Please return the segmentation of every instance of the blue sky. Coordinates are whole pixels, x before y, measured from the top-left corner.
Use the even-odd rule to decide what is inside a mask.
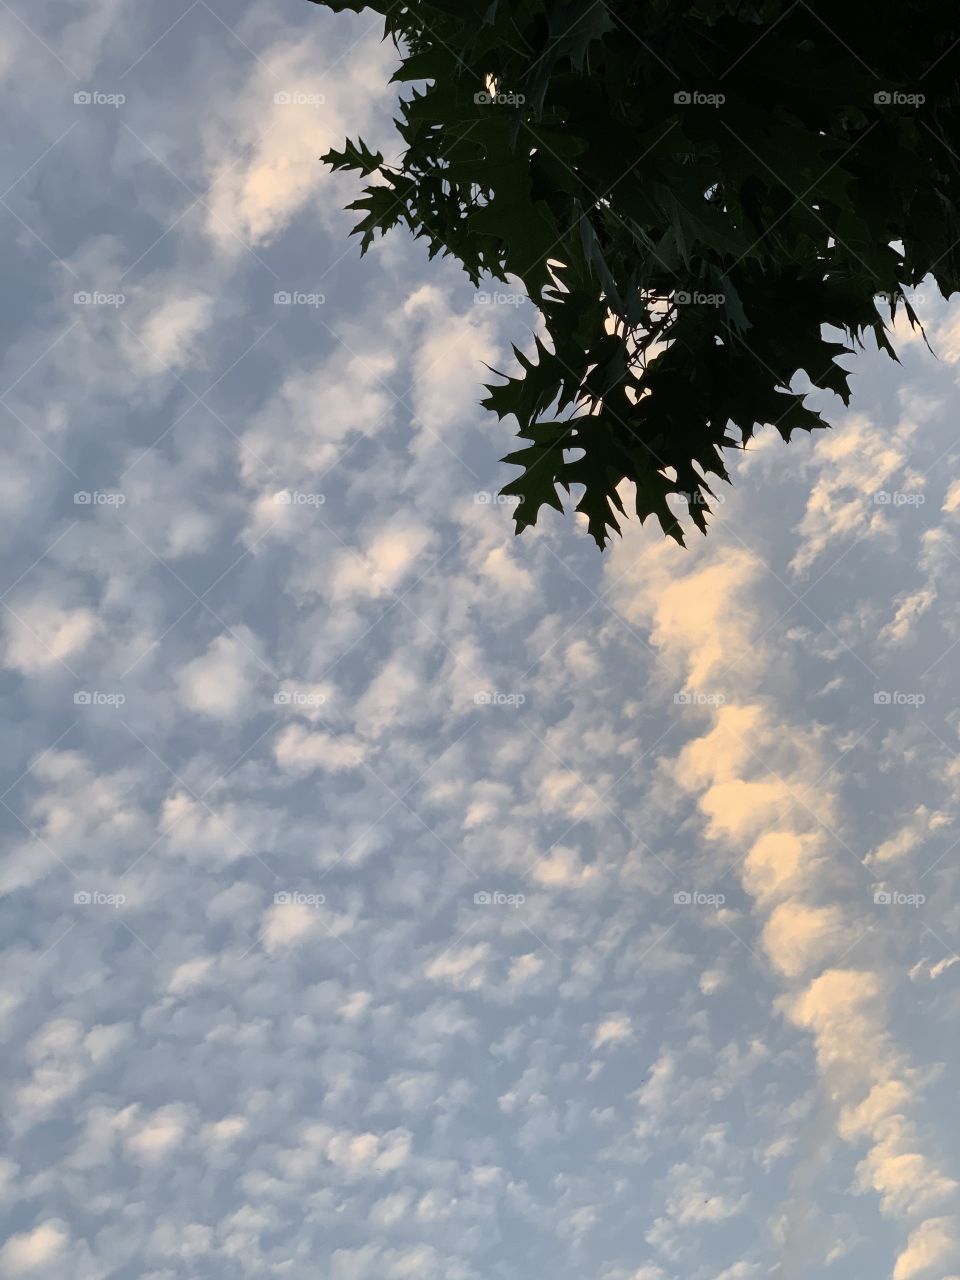
[[[572,515],[513,539],[509,508],[496,501],[512,433],[478,408],[485,362],[506,368],[511,340],[529,344],[536,316],[522,299],[478,300],[467,279],[398,232],[361,260],[349,232],[353,180],[327,175],[317,157],[349,132],[392,149],[391,51],[371,16],[335,18],[296,0],[146,6],[103,0],[72,10],[41,0],[0,5],[4,119],[2,367],[4,576],[0,589],[0,681],[7,727],[3,873],[3,1276],[128,1280],[259,1276],[340,1280],[744,1280],[817,1276],[942,1280],[960,1275],[955,1086],[960,970],[955,829],[958,764],[958,313],[920,290],[935,357],[907,330],[899,367],[871,350],[855,358],[855,401],[831,433],[785,445],[770,431],[739,461],[709,535],[684,550],[635,525],[602,557]]]

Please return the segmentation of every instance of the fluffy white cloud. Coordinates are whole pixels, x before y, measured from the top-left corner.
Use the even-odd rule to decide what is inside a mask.
[[[11,1236],[0,1250],[0,1269],[5,1274],[13,1276],[30,1274],[46,1270],[47,1266],[63,1255],[70,1241],[70,1236],[65,1224],[54,1218],[41,1223],[31,1230]]]
[[[253,713],[252,704],[258,676],[264,667],[256,651],[258,641],[247,628],[237,628],[229,634],[221,634],[212,641],[204,654],[185,664],[176,674],[176,682],[181,700],[190,711],[219,720],[232,721]]]
[[[27,676],[54,669],[59,665],[73,674],[70,664],[77,660],[100,630],[101,624],[92,610],[85,607],[65,608],[50,601],[29,599],[5,605],[4,629],[6,638],[4,657],[5,665]]]
[[[957,1236],[955,1222],[947,1218],[935,1218],[924,1221],[911,1234],[906,1246],[897,1258],[893,1273],[893,1280],[911,1280],[916,1276],[933,1276],[947,1265],[955,1265],[960,1253],[960,1241]]]
[[[615,1014],[605,1019],[596,1027],[593,1038],[594,1049],[608,1044],[615,1044],[630,1038],[632,1034],[631,1020],[626,1014]]]

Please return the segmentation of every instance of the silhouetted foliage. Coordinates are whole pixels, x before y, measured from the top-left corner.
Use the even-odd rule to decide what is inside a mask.
[[[484,275],[520,278],[544,320],[548,341],[537,340],[533,360],[516,348],[517,375],[489,388],[488,408],[517,418],[525,445],[505,460],[522,468],[503,492],[518,496],[517,531],[535,522],[544,503],[563,511],[559,490],[580,492],[577,504],[601,548],[624,510],[617,488],[632,480],[638,517],[657,516],[665,532],[683,540],[668,494],[685,494],[691,519],[705,532],[712,476],[727,479],[722,451],[743,446],[759,425],[771,424],[783,435],[828,425],[792,388],[798,373],[849,402],[849,374],[837,359],[862,344],[867,330],[896,359],[885,325],[903,305],[912,325],[919,322],[902,292],[931,274],[946,297],[960,288],[959,8],[900,0],[756,0],[433,0],[429,3],[351,0],[312,0],[334,11],[380,12],[403,60],[393,79],[409,86],[396,123],[406,148],[397,166],[353,140],[322,157],[330,166],[373,179],[357,202],[362,249],[399,222],[460,263],[476,286]]]

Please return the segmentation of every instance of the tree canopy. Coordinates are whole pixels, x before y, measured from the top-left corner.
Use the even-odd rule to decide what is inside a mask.
[[[361,249],[399,223],[462,265],[470,280],[519,278],[544,321],[532,356],[515,347],[516,369],[488,389],[487,408],[518,420],[523,446],[504,459],[521,469],[503,490],[516,498],[517,533],[535,522],[544,504],[563,511],[561,492],[572,494],[601,548],[626,512],[618,488],[632,481],[638,518],[657,516],[665,533],[684,541],[673,493],[684,495],[690,518],[704,533],[716,479],[727,480],[724,450],[743,447],[760,425],[773,426],[782,436],[829,425],[807,402],[811,389],[827,389],[849,403],[849,371],[839,362],[872,332],[878,345],[896,359],[888,328],[902,306],[912,325],[920,322],[903,292],[931,275],[945,297],[960,289],[960,11],[957,6],[894,0],[434,0],[312,0],[334,11],[377,11],[402,60],[393,79],[405,86],[396,123],[405,150],[394,164],[356,139],[322,157],[327,164],[370,180],[359,200]]]

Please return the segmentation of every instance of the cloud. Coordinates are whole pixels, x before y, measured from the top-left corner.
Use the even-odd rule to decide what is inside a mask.
[[[829,550],[838,558],[849,538],[877,537],[887,523],[887,507],[874,504],[874,495],[888,489],[907,464],[907,445],[916,426],[907,420],[891,430],[879,431],[864,414],[846,416],[838,429],[819,441],[817,453],[817,477],[811,489],[804,514],[796,529],[798,545],[790,566],[795,574],[805,573]],[[908,488],[915,481],[905,476],[903,485]]]
[[[171,1104],[156,1110],[125,1135],[125,1146],[135,1160],[148,1165],[163,1161],[179,1147],[186,1138],[191,1113],[182,1104]]]
[[[84,607],[66,608],[52,602],[34,598],[8,605],[4,626],[6,637],[4,660],[6,666],[27,676],[54,669],[59,665],[67,669],[82,655],[101,628],[101,623],[91,609]]]
[[[70,1236],[65,1224],[56,1219],[49,1219],[29,1231],[11,1236],[0,1250],[0,1269],[5,1274],[14,1276],[28,1274],[45,1269],[47,1265],[62,1255],[70,1241]]]
[[[274,754],[280,770],[295,776],[306,776],[317,770],[338,773],[357,768],[363,762],[366,752],[362,742],[351,736],[337,736],[321,732],[312,732],[299,725],[290,725],[277,735],[274,745]]]
[[[200,131],[207,182],[205,205],[207,234],[222,252],[243,253],[242,245],[261,246],[275,239],[295,215],[311,205],[316,208],[324,197],[337,208],[342,190],[329,191],[329,181],[318,157],[354,129],[370,137],[371,107],[389,76],[390,49],[371,38],[361,42],[322,78],[315,69],[326,62],[320,29],[307,14],[297,41],[278,40],[262,53],[246,78],[218,96],[219,110],[204,121]]]
[[[420,564],[425,570],[424,556],[431,539],[431,533],[426,526],[402,518],[375,532],[361,555],[349,550],[339,555],[331,579],[331,595],[335,602],[384,597],[396,592],[404,580]]]
[[[249,543],[276,525],[276,535],[292,540],[305,536],[305,514],[313,514],[314,508],[276,502],[276,494],[286,489],[322,493],[335,479],[326,477],[360,437],[373,437],[390,422],[396,403],[387,381],[397,362],[393,355],[371,348],[369,332],[356,340],[357,354],[340,350],[330,355],[284,367],[278,385],[250,418],[242,437],[239,461],[246,483],[257,490],[248,539]],[[326,570],[321,580],[324,591],[329,583]],[[313,578],[308,572],[302,580],[309,584]]]
[[[203,655],[185,664],[176,674],[176,683],[181,701],[192,712],[216,720],[235,721],[251,714],[254,692],[262,668],[256,650],[258,641],[248,628],[241,627],[216,637]]]
[[[163,799],[161,810],[161,834],[159,839],[169,851],[189,861],[210,866],[222,866],[250,853],[252,844],[256,843],[256,833],[250,829],[245,830],[246,839],[236,828],[249,828],[249,821],[236,806],[230,803],[215,807],[218,802],[211,803],[176,790]]]
[[[157,373],[164,369],[176,369],[197,364],[196,349],[198,339],[207,327],[212,315],[214,302],[213,298],[200,292],[173,292],[144,316],[137,332],[138,341],[129,341],[128,348],[130,358],[145,372]]]
[[[743,883],[748,892],[761,903],[767,905],[804,887],[812,886],[816,881],[819,865],[822,861],[821,837],[816,833],[800,833],[789,830],[773,830],[765,833],[752,845],[743,866]]]
[[[247,1119],[239,1114],[225,1117],[218,1121],[204,1125],[201,1131],[201,1137],[203,1141],[211,1145],[218,1146],[228,1145],[243,1136],[249,1127]]]
[[[544,958],[533,953],[527,953],[511,960],[507,981],[512,986],[521,986],[528,983],[539,975],[545,968]]]
[[[845,944],[856,940],[849,925],[840,909],[834,906],[814,907],[792,899],[776,906],[764,926],[763,935],[764,947],[776,967],[787,976],[793,978],[822,965]]]
[[[711,727],[681,750],[672,773],[679,785],[697,794],[697,804],[706,821],[705,837],[736,850],[753,841],[742,871],[743,888],[755,894],[764,948],[775,969],[790,983],[806,977],[807,986],[782,1000],[791,1022],[814,1035],[818,1065],[830,1096],[847,1104],[840,1132],[849,1140],[862,1131],[871,1144],[857,1168],[857,1187],[877,1192],[884,1213],[911,1216],[943,1203],[956,1193],[956,1184],[920,1146],[915,1123],[889,1111],[892,1104],[916,1105],[914,1089],[904,1095],[906,1066],[889,1033],[884,1004],[885,984],[877,972],[832,967],[866,932],[847,907],[823,898],[836,894],[837,879],[822,851],[823,833],[805,830],[812,818],[838,822],[815,735],[774,729],[769,707],[726,698],[707,703]],[[646,591],[642,604],[669,667],[679,662],[702,683],[724,654],[746,641],[738,614],[747,608],[745,597],[759,585],[755,574],[745,570],[741,575],[717,577],[732,595],[719,610],[705,591],[712,630],[705,632],[693,610],[678,606],[667,612],[659,593]],[[681,605],[693,584],[709,581],[712,570],[695,567],[663,590]],[[670,1257],[670,1231],[663,1225],[661,1246]],[[891,857],[900,847],[889,844],[885,852]],[[646,575],[632,571],[638,585]],[[754,656],[762,668],[764,653]],[[670,1216],[680,1211],[675,1200]],[[862,1101],[869,1093],[872,1107]]]
[[[584,884],[594,879],[598,872],[596,867],[583,865],[579,851],[568,846],[557,845],[551,852],[537,861],[532,870],[532,874],[537,881],[549,887],[566,888]],[[548,790],[550,783],[545,783]],[[564,783],[567,775],[563,775]]]
[[[942,811],[931,811],[926,805],[919,805],[906,823],[869,853],[866,858],[867,863],[881,867],[887,864],[895,864],[903,862],[924,845],[931,835],[949,825],[951,818],[949,813]]]
[[[960,1243],[955,1232],[955,1224],[948,1217],[924,1220],[911,1234],[906,1246],[897,1258],[893,1271],[893,1280],[912,1280],[916,1276],[930,1276],[930,1280],[937,1271],[942,1271],[948,1265],[955,1265],[960,1253]]]
[[[486,968],[490,955],[490,948],[485,942],[448,950],[428,963],[425,969],[426,978],[436,981],[441,981],[461,990],[477,990],[482,988],[487,982]]]
[[[896,595],[893,602],[896,607],[893,618],[883,626],[878,637],[880,644],[892,648],[903,648],[916,639],[921,622],[937,602],[944,579],[953,571],[957,561],[953,548],[953,531],[948,527],[926,529],[920,539],[918,566],[924,581]],[[949,500],[943,508],[949,514]]]
[[[605,1019],[596,1026],[593,1038],[593,1047],[597,1048],[609,1044],[615,1044],[630,1038],[632,1034],[632,1028],[630,1018],[624,1014],[615,1014]]]
[[[628,557],[618,550],[611,558],[609,576],[616,581],[616,596],[620,609],[631,622],[642,625],[652,611],[651,642],[663,652],[669,673],[677,678],[677,693],[689,689],[706,693],[723,691],[710,689],[710,679],[749,644],[754,618],[743,596],[746,590],[761,579],[764,565],[754,556],[742,551],[727,552],[721,562],[695,565],[691,572],[684,572],[683,551],[664,544],[625,564]]]
[[[814,1034],[819,1065],[838,1100],[846,1102],[840,1121],[840,1133],[849,1140],[863,1134],[873,1144],[856,1172],[860,1186],[878,1192],[884,1212],[898,1214],[918,1212],[957,1193],[957,1183],[940,1170],[932,1159],[917,1150],[918,1136],[913,1125],[897,1112],[914,1100],[900,1055],[896,1052],[883,1020],[882,986],[876,975],[860,970],[829,969],[820,975],[788,1005],[788,1017]]]
[[[75,1095],[91,1075],[123,1045],[129,1034],[127,1024],[99,1025],[86,1032],[76,1019],[60,1017],[47,1021],[27,1043],[25,1055],[31,1066],[30,1079],[17,1087],[13,1096],[15,1104],[14,1124],[25,1131],[56,1110],[61,1103]]]
[[[316,907],[300,902],[274,904],[265,913],[263,927],[261,933],[264,949],[269,953],[278,952],[295,944],[306,938],[319,928],[320,922]]]
[[[205,956],[178,965],[167,985],[167,989],[173,996],[181,995],[191,992],[206,982],[213,969],[215,962],[213,957]]]
[[[463,433],[462,423],[473,413],[477,370],[495,361],[499,348],[489,307],[472,308],[466,314],[458,314],[441,288],[425,284],[412,292],[403,305],[400,322],[405,326],[418,325],[421,335],[414,362],[413,402],[417,425],[422,427],[414,447],[422,466],[430,455],[445,463],[457,451],[458,439]]]
[[[960,963],[960,957],[950,955],[929,966],[926,973],[930,980],[934,980],[938,978],[955,964]],[[911,979],[915,979],[926,967],[926,961],[920,961],[910,972]]]

